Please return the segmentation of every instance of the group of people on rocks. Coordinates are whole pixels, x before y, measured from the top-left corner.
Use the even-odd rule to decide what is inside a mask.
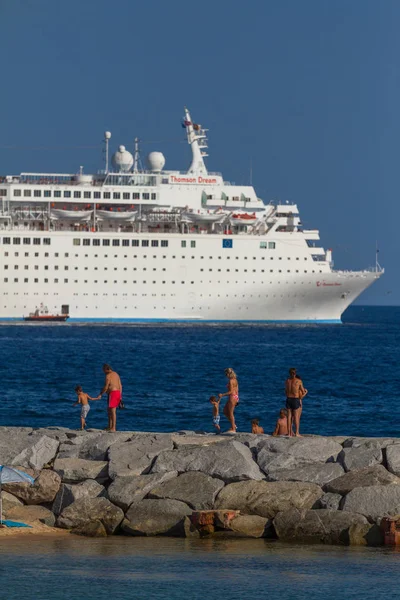
[[[273,435],[278,436],[300,437],[300,421],[302,410],[302,405],[303,399],[308,392],[304,387],[301,377],[297,374],[295,368],[289,369],[289,376],[285,383],[286,407],[280,410]],[[234,410],[239,403],[239,389],[237,376],[233,369],[229,368],[225,370],[225,374],[228,379],[228,391],[217,396],[211,396],[210,401],[213,407],[213,424],[219,434],[220,430],[220,422],[219,405],[222,397],[228,396],[228,400],[224,406],[223,413],[230,423],[230,429],[225,433],[236,433],[237,431],[234,414]],[[260,425],[259,419],[252,419],[251,423],[252,433],[259,434],[264,433],[264,429]]]
[[[108,394],[108,426],[105,431],[116,432],[117,408],[124,408],[122,397],[122,385],[120,377],[108,364],[103,364],[103,370],[105,377],[104,385],[98,396],[94,398],[89,396],[80,385],[76,386],[75,391],[77,395],[77,401],[72,406],[81,405],[81,430],[86,429],[86,421],[90,408],[89,401],[100,400],[104,394]],[[286,407],[280,410],[273,436],[300,436],[300,420],[302,412],[302,402],[307,393],[300,376],[296,372],[296,368],[291,368],[287,379],[285,383]],[[219,408],[222,397],[228,397],[223,409],[223,414],[229,422],[230,428],[226,433],[234,434],[238,431],[235,421],[235,410],[239,402],[239,387],[237,375],[232,368],[227,368],[224,373],[228,380],[226,392],[211,396],[209,400],[212,405],[213,424],[219,434],[221,430]],[[260,425],[259,419],[253,419],[251,423],[252,433],[259,434],[264,433],[264,429]]]
[[[83,431],[86,427],[86,421],[90,408],[89,400],[93,401],[100,400],[104,394],[108,394],[108,426],[105,431],[115,432],[117,420],[116,413],[117,408],[124,408],[124,404],[122,400],[122,385],[120,377],[117,372],[113,371],[110,365],[106,364],[103,364],[103,371],[105,375],[105,379],[103,387],[99,394],[96,398],[91,397],[83,391],[82,386],[78,385],[74,388],[77,395],[77,400],[72,406],[81,405],[81,428]]]

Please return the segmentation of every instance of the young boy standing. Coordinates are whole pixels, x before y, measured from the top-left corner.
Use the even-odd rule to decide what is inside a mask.
[[[82,386],[78,385],[74,388],[78,398],[78,400],[72,405],[75,406],[79,404],[81,405],[81,430],[84,430],[86,426],[86,420],[88,413],[90,409],[89,400],[99,400],[101,397],[94,398],[90,397],[87,393],[83,392]]]
[[[215,396],[211,396],[209,400],[213,407],[213,422],[214,426],[217,430],[217,432],[220,432],[220,420],[219,409],[220,399]]]

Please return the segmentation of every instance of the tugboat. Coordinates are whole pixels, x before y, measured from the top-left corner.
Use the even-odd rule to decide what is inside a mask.
[[[47,307],[42,302],[39,307],[36,308],[34,312],[29,314],[29,316],[23,316],[24,321],[31,322],[65,322],[69,317],[69,313],[63,314],[50,314]]]

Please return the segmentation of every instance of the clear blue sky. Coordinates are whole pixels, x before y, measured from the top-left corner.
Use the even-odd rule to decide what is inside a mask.
[[[210,128],[208,169],[222,171],[227,180],[247,184],[252,161],[253,181],[260,198],[297,201],[304,225],[320,229],[323,246],[332,248],[337,268],[363,268],[375,264],[375,240],[379,240],[380,260],[386,270],[385,277],[362,296],[362,303],[400,304],[399,241],[400,38],[398,34],[400,3],[396,0],[255,0],[244,2],[221,0],[195,2],[118,0],[0,0],[1,43],[0,132],[0,174],[28,171],[76,172],[81,164],[87,172],[101,168],[101,142],[104,129],[112,130],[113,148],[121,143],[131,147],[134,136],[157,143],[143,145],[143,151],[162,150],[167,158],[166,168],[184,169],[190,164],[189,148],[184,144],[180,122],[184,104],[190,107],[194,120]]]

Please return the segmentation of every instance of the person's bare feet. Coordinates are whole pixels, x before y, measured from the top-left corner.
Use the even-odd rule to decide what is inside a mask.
[[[296,437],[303,437],[298,433],[297,433],[293,436]]]

